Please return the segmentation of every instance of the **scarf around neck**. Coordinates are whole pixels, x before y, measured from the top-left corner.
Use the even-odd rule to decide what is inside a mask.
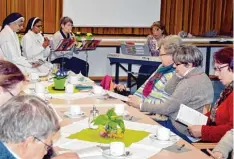
[[[215,123],[216,117],[216,111],[217,109],[220,105],[229,95],[230,94],[233,92],[233,81],[228,85],[226,86],[220,95],[220,96],[216,102],[215,103],[211,110],[211,114],[210,116],[211,122]]]
[[[169,73],[174,71],[176,69],[173,66],[173,64],[170,65],[165,67],[163,66],[157,69],[155,73],[149,80],[146,84],[143,90],[143,94],[145,98],[146,97],[152,92],[154,86],[161,78],[164,74]]]

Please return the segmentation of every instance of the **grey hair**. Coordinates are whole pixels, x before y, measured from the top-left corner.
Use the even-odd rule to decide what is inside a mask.
[[[173,55],[173,60],[175,64],[176,63],[186,64],[190,63],[194,66],[192,67],[197,67],[202,66],[203,58],[203,56],[201,52],[196,46],[190,45],[181,45],[175,52]]]
[[[170,36],[166,36],[164,39],[163,38],[159,44],[159,48],[160,46],[161,48],[162,44],[165,50],[166,54],[170,54],[172,55],[181,44],[182,46],[182,39],[177,35],[168,35]]]
[[[2,106],[0,108],[0,141],[8,143],[19,143],[24,141],[31,136],[36,137],[40,139],[46,139],[50,135],[58,131],[60,128],[57,118],[52,108],[49,107],[44,101],[37,97],[29,95],[23,96],[15,96]]]
[[[63,25],[61,24],[66,25],[69,21],[72,25],[73,23],[73,21],[70,17],[66,16],[64,18],[63,16],[60,20],[60,25]]]

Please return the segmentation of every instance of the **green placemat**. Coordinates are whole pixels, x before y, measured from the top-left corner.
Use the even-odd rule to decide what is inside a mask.
[[[52,84],[48,86],[48,92],[52,94],[61,93],[65,93],[65,90],[55,90],[53,89],[54,85],[55,84]],[[78,88],[77,90],[74,86],[74,93],[76,93],[80,91]]]
[[[87,141],[92,142],[104,143],[107,144],[112,142],[117,141],[125,143],[125,146],[128,147],[133,143],[137,142],[141,140],[150,134],[149,133],[149,132],[135,130],[127,129],[125,130],[124,137],[122,138],[104,138],[100,136],[99,135],[100,129],[93,130],[93,129],[88,128],[74,134],[72,134],[67,138],[71,139],[75,139]]]

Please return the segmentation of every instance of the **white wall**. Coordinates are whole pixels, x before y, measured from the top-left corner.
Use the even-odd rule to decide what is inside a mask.
[[[74,26],[78,27],[137,27],[150,27],[153,22],[160,20],[160,16],[161,0],[63,0],[63,16],[68,16],[72,18],[74,22]]]

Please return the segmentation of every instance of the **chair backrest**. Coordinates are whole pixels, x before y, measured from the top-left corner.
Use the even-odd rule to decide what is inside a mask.
[[[205,114],[210,111],[211,107],[211,104],[205,104],[203,108],[203,114]]]

